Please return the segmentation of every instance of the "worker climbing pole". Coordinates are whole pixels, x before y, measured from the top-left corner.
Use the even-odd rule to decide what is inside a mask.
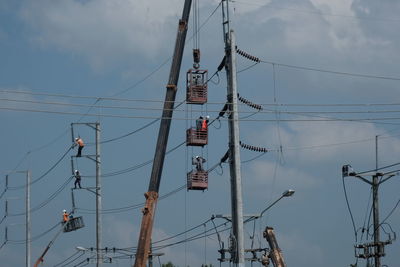
[[[191,154],[191,165],[196,167],[187,173],[187,190],[204,190],[208,188],[208,172],[203,167],[206,160],[203,156],[203,147],[208,144],[208,131],[209,115],[204,115],[202,111],[201,114],[196,114],[195,127],[190,127],[186,132],[187,139],[185,144],[188,146],[201,147],[201,152],[196,155]],[[207,101],[207,78],[208,70],[200,70],[200,43],[199,20],[199,15],[198,0],[193,0],[193,68],[187,71],[187,104],[204,105]],[[194,121],[192,111],[191,113],[191,121]]]
[[[165,99],[160,126],[157,143],[148,190],[145,194],[146,201],[145,206],[143,209],[143,214],[137,249],[134,266],[137,267],[145,267],[148,257],[150,249],[152,231],[155,213],[164,160],[168,141],[169,133],[174,107],[180,70],[184,48],[186,38],[188,21],[192,2],[191,0],[185,0],[182,17],[179,21],[176,40],[169,77]]]

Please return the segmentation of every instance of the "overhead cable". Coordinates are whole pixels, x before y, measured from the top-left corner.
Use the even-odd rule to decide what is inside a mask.
[[[346,178],[342,177],[342,182],[344,194],[346,202],[347,207],[349,212],[352,224],[355,238],[355,242],[357,243],[357,232],[354,219],[350,206],[347,194],[347,192],[344,179]]]
[[[348,122],[369,123],[380,124],[395,125],[399,125],[399,123],[389,122],[384,121],[399,121],[400,117],[393,117],[371,118],[341,118],[318,116],[314,116],[302,114],[301,112],[284,112],[286,113],[299,116],[310,117],[315,117],[320,119],[280,119],[281,122],[332,122],[339,121]],[[160,117],[150,116],[134,116],[124,115],[102,114],[86,114],[74,112],[67,112],[46,110],[15,108],[0,107],[0,110],[8,110],[28,112],[45,113],[51,114],[72,115],[82,115],[95,117],[114,118],[137,119],[157,119]],[[240,121],[255,122],[275,122],[277,119],[254,119],[242,118],[244,119],[239,119]],[[191,118],[165,118],[163,119],[180,120],[191,120]]]
[[[36,183],[45,177],[60,163],[73,147],[71,146],[61,157],[57,162],[53,165],[43,174],[39,177],[35,179],[34,179],[28,184],[31,185],[32,185]],[[26,187],[27,186],[26,184],[24,185],[9,187],[7,188],[11,190],[16,190],[21,189]]]
[[[310,71],[320,72],[333,74],[340,75],[348,76],[365,78],[374,79],[391,80],[396,81],[400,81],[400,78],[398,77],[383,76],[375,75],[364,74],[358,73],[344,72],[331,70],[319,68],[307,67],[303,66],[286,64],[270,61],[264,60],[259,61],[263,63],[280,66],[289,68],[305,70]]]
[[[45,200],[38,205],[33,208],[32,208],[27,212],[34,212],[42,208],[52,201],[56,196],[64,190],[66,186],[70,183],[74,176],[71,176],[53,193]],[[26,215],[26,212],[23,212],[19,213],[9,213],[8,216],[12,217]]]
[[[33,237],[29,240],[29,243],[33,242],[37,240],[50,232],[59,226],[60,226],[60,222],[59,222],[53,226],[42,233]],[[21,240],[7,240],[7,242],[9,242],[13,244],[26,244],[27,242],[27,240],[25,239]]]

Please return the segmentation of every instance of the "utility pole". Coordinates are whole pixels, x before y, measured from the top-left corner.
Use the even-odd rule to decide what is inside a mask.
[[[101,250],[100,250],[102,243],[101,235],[102,231],[101,224],[101,212],[102,208],[101,195],[101,172],[100,163],[101,165],[100,156],[100,125],[97,121],[95,124],[96,152],[96,241],[97,261],[96,266],[98,267],[102,265],[102,263],[103,259]]]
[[[85,123],[71,123],[71,132],[72,142],[75,143],[74,125],[84,125],[89,127],[95,130],[95,155],[83,155],[81,156],[89,159],[95,162],[96,166],[96,178],[94,191],[90,190],[87,188],[89,192],[95,193],[96,197],[96,267],[102,266],[103,260],[103,254],[101,249],[102,245],[102,225],[101,214],[102,206],[101,183],[101,168],[100,145],[100,135],[101,131],[99,122],[89,122]],[[72,173],[74,176],[74,163],[73,159],[77,157],[72,155],[71,160],[71,165]],[[75,209],[74,196],[73,191],[71,191],[72,198],[73,210]]]
[[[188,21],[192,2],[192,0],[185,0],[181,19],[179,21],[178,29],[169,77],[162,115],[156,148],[148,190],[145,194],[146,201],[145,206],[143,209],[143,214],[137,249],[134,266],[137,267],[145,267],[150,250],[151,238],[159,189],[163,167],[166,150],[168,141],[169,133],[174,107],[180,70],[184,48],[186,37]]]
[[[28,169],[28,171],[26,171],[26,267],[30,267],[31,257],[31,244],[30,246],[31,240],[31,228],[30,199],[30,193],[31,177],[31,173]]]
[[[342,168],[342,177],[355,177],[368,184],[372,187],[372,192],[373,202],[372,206],[373,220],[373,230],[374,242],[355,245],[355,250],[359,249],[363,252],[359,253],[358,254],[356,250],[356,257],[365,259],[374,258],[374,267],[381,267],[381,263],[380,258],[385,256],[384,247],[386,245],[391,244],[393,240],[390,235],[388,241],[380,241],[380,228],[381,226],[379,218],[379,186],[391,178],[397,175],[398,171],[384,173],[378,172],[378,135],[375,139],[376,157],[376,168],[374,173],[369,175],[373,176],[372,177],[371,182],[360,174],[367,175],[369,174],[365,172],[358,173],[354,172],[351,165],[344,165]]]
[[[231,188],[231,204],[232,214],[233,242],[234,246],[233,249],[234,261],[235,266],[245,266],[244,245],[243,222],[243,213],[242,190],[239,139],[239,123],[237,99],[236,66],[236,48],[234,31],[230,29],[229,8],[229,0],[222,0],[223,30],[225,46],[227,85],[227,95],[228,109],[230,113],[228,120],[229,128],[229,142],[230,164]]]
[[[30,245],[31,239],[31,221],[30,200],[30,195],[31,177],[31,173],[28,169],[23,171],[15,171],[15,173],[24,173],[26,174],[26,178],[25,199],[25,210],[26,208],[25,217],[25,236],[26,242],[25,246],[26,252],[25,259],[26,263],[26,267],[30,267],[31,265],[31,243]],[[6,199],[5,214],[6,217],[8,214],[8,203]],[[6,177],[6,189],[8,186],[8,174]],[[7,242],[7,238],[6,236],[6,240]]]

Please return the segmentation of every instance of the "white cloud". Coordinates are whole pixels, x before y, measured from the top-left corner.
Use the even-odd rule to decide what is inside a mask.
[[[111,1],[106,0],[88,1],[53,1],[46,0],[42,1],[25,1],[20,13],[25,23],[34,30],[32,34],[32,39],[40,44],[71,52],[88,59],[94,68],[103,68],[107,64],[126,58],[130,58],[134,55],[145,55],[150,58],[155,58],[164,47],[173,44],[171,36],[171,25],[177,25],[177,21],[180,16],[182,5],[181,1],[176,0],[170,1],[121,0]]]
[[[303,190],[312,188],[320,183],[317,176],[316,178],[310,169],[310,172],[306,172],[292,165],[285,165],[283,166],[279,165],[276,173],[276,177],[273,176],[274,172],[275,164],[270,162],[258,161],[251,165],[250,169],[249,174],[246,175],[246,184],[250,184],[251,188],[252,195],[257,195],[263,198],[265,194],[264,194],[271,186],[275,187],[277,192],[282,192],[290,188],[296,188],[296,190]]]

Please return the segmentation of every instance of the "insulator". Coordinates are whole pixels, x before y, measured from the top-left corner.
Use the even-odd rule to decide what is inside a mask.
[[[249,150],[259,152],[264,152],[264,153],[268,152],[268,149],[267,148],[254,146],[242,143],[243,142],[239,141],[239,145],[243,148]]]
[[[242,97],[238,94],[237,93],[238,99],[239,101],[253,108],[258,110],[262,110],[263,109],[261,105],[253,103],[250,101]]]
[[[242,56],[250,60],[255,62],[259,63],[262,61],[257,57],[253,56],[249,54],[244,51],[237,48],[236,49],[237,53]]]

